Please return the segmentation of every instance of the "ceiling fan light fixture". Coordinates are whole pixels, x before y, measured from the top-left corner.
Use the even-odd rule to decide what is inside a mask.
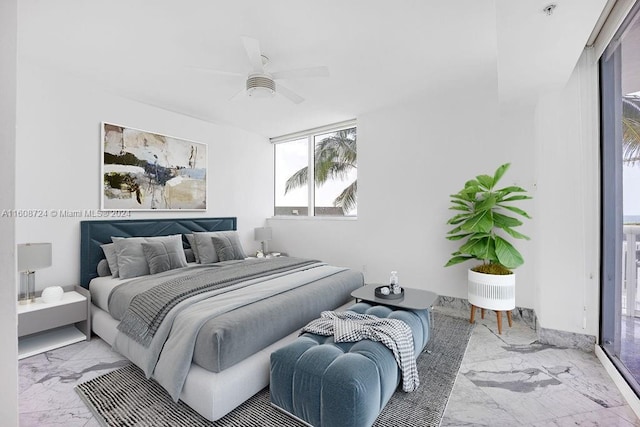
[[[251,74],[247,79],[246,84],[246,88],[248,96],[255,98],[269,98],[275,96],[275,83],[273,79],[269,75],[265,74]]]

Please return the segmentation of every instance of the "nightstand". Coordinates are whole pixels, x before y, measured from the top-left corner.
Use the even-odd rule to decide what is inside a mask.
[[[65,287],[63,296],[60,301],[45,303],[39,296],[34,303],[23,305],[17,305],[18,321],[18,359],[24,358],[67,345],[90,339],[91,330],[90,321],[90,310],[91,298],[88,290],[78,286]]]

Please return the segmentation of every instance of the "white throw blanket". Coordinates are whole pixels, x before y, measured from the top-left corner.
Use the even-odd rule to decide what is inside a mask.
[[[395,359],[402,372],[403,386],[403,391],[408,392],[416,390],[419,385],[419,380],[414,349],[413,337],[411,329],[404,321],[397,319],[379,318],[373,315],[361,314],[350,311],[341,312],[323,311],[319,319],[313,320],[303,328],[303,332],[309,332],[320,335],[327,336],[334,335],[334,342],[353,342],[366,339],[381,342],[392,351]]]

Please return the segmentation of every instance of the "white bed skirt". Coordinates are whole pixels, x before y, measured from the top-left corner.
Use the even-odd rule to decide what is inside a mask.
[[[218,420],[269,384],[270,360],[270,353],[288,344],[297,338],[300,332],[296,331],[266,348],[231,367],[219,373],[210,372],[197,365],[192,364],[184,385],[180,399],[210,421]],[[108,313],[92,304],[92,330],[108,344],[113,345],[117,331],[118,321],[112,318]]]

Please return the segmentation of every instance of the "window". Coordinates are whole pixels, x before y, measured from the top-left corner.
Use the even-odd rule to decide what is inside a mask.
[[[275,172],[274,183],[275,189],[274,215],[279,216],[314,216],[355,217],[357,213],[357,153],[355,120],[338,124],[271,139],[274,144]]]

